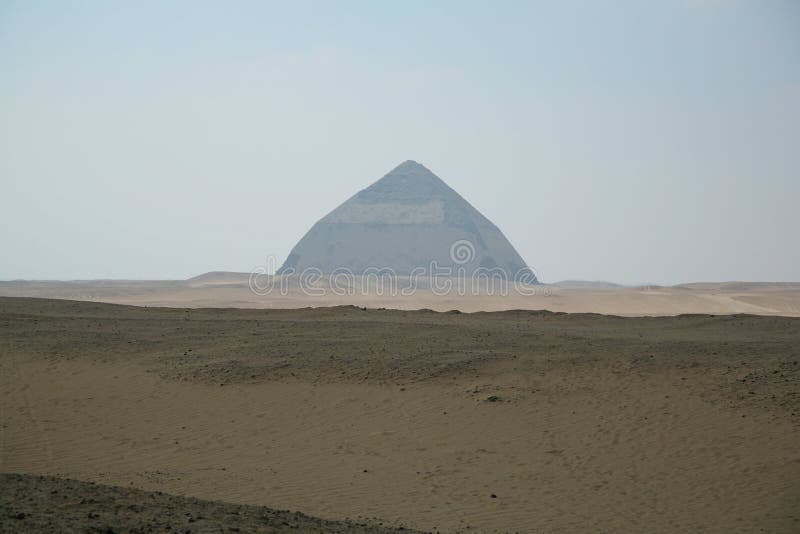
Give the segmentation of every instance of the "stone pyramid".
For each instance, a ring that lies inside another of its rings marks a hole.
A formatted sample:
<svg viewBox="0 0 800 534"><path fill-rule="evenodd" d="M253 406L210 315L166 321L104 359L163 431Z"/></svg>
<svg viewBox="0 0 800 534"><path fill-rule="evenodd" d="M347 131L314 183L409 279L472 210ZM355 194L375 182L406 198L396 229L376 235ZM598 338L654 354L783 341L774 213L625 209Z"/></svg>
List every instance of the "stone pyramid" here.
<svg viewBox="0 0 800 534"><path fill-rule="evenodd" d="M311 267L327 274L346 270L359 276L378 269L389 269L397 275L445 275L449 268L453 276L463 275L472 276L479 272L503 272L511 281L519 271L528 269L524 261L498 228L463 198L423 165L410 160L401 164L372 185L356 194L316 223L291 251L279 273L300 273Z"/></svg>

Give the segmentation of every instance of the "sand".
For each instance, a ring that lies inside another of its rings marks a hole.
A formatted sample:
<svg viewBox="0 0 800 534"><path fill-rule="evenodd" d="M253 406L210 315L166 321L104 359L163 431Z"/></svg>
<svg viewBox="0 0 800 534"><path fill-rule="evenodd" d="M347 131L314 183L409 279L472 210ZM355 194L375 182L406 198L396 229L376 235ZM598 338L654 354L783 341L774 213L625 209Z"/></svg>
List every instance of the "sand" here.
<svg viewBox="0 0 800 534"><path fill-rule="evenodd" d="M470 285L452 281L448 294L438 294L430 289L430 280L423 278L416 279L418 289L409 295L391 293L389 286L384 286L382 294L373 281L354 278L351 294L337 295L330 287L327 277L321 280L318 287L304 291L298 285L297 277L288 277L282 292L280 277L274 283L274 289L265 295L251 291L249 273L212 272L184 281L145 281L101 280L68 282L60 281L0 281L0 296L55 298L145 306L184 307L295 308L348 305L409 310L426 308L438 311L457 309L465 312L544 309L572 313L597 313L627 316L665 316L691 313L700 314L731 314L742 313L762 315L800 316L800 283L763 283L741 282L687 284L672 286L617 287L612 284L568 281L560 284L543 284L533 289L532 294L522 294L509 287L504 295L498 285L491 295L483 287L474 293ZM408 278L397 278L398 288L407 288L411 283ZM264 278L255 278L256 282L263 285Z"/></svg>
<svg viewBox="0 0 800 534"><path fill-rule="evenodd" d="M0 442L0 472L56 477L228 503L296 511L325 520L344 520L429 531L498 532L512 531L717 532L797 532L800 521L800 319L746 315L631 318L526 311L467 314L340 308L283 310L145 308L60 300L0 298L2 438ZM3 528L18 524L10 512L0 519Z"/></svg>

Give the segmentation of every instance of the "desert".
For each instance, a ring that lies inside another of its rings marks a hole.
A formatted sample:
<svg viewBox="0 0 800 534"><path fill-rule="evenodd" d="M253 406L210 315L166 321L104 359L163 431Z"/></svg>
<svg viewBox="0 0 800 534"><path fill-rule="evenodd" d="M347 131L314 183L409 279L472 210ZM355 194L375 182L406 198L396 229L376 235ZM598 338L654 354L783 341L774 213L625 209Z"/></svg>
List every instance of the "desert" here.
<svg viewBox="0 0 800 534"><path fill-rule="evenodd" d="M195 531L219 531L218 516L200 511L182 498L298 512L325 521L352 521L323 531L401 528L446 532L611 531L794 531L800 522L800 455L797 448L800 407L800 318L738 314L631 317L526 310L468 313L374 309L352 306L279 310L142 307L48 299L2 297L0 304L2 334L2 471L34 477L24 482L58 502L58 509L12 498L15 485L4 479L2 529L14 532L56 517L66 506L56 492L67 484L66 502L78 507L87 482L96 494L102 486L118 498L95 498L95 507L79 515L78 530L126 525L133 531L146 531L147 523L125 523L118 519L119 492L152 492L174 516L204 517L184 526Z"/></svg>
<svg viewBox="0 0 800 534"><path fill-rule="evenodd" d="M800 2L384 1L0 0L0 534L144 533L554 533L799 533L800 520Z"/></svg>
<svg viewBox="0 0 800 534"><path fill-rule="evenodd" d="M184 280L146 280L0 281L0 296L48 298L147 306L202 308L207 307L265 308L289 309L343 305L410 310L427 309L438 311L458 310L468 312L522 309L577 313L593 313L626 316L667 316L685 314L740 314L800 316L800 283L750 282L692 283L669 286L628 286L599 282L571 281L539 284L529 293L517 292L512 285L494 287L492 293L483 289L473 292L468 282L465 291L449 291L443 294L431 290L430 280L417 279L415 291L403 294L402 290L410 285L410 280L397 276L393 285L376 286L376 278L354 277L352 291L343 294L332 291L329 277L323 277L314 288L305 286L294 276L268 276L272 291L258 292L259 276L258 272L210 272ZM450 287L457 288L458 282L453 280Z"/></svg>

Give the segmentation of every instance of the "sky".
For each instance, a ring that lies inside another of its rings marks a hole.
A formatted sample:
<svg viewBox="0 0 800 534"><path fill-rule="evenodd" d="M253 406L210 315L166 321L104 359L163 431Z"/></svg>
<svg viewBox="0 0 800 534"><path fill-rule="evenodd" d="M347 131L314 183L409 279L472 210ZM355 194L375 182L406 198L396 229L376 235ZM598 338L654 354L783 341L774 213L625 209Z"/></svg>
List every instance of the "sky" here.
<svg viewBox="0 0 800 534"><path fill-rule="evenodd" d="M182 279L212 270L249 271L274 257L279 265L302 235L322 216L408 158L426 165L497 225L544 282L571 279L667 284L697 281L800 281L800 2L715 0L543 2L381 2L23 1L0 1L0 279Z"/></svg>

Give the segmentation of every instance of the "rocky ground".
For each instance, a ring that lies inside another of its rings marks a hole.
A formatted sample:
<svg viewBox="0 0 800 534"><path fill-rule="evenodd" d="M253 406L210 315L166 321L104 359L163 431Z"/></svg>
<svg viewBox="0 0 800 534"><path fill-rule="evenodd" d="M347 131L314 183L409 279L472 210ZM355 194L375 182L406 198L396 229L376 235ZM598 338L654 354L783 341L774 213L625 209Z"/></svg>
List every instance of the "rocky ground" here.
<svg viewBox="0 0 800 534"><path fill-rule="evenodd" d="M326 521L296 512L282 511L263 507L232 504L119 487L48 476L36 476L13 474L0 474L0 533L46 532L149 533L153 532L208 533L258 532L263 533L306 532L353 534L408 532L413 531L347 521Z"/></svg>

